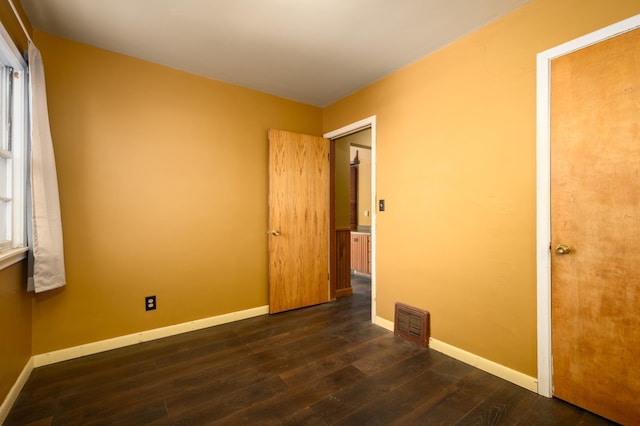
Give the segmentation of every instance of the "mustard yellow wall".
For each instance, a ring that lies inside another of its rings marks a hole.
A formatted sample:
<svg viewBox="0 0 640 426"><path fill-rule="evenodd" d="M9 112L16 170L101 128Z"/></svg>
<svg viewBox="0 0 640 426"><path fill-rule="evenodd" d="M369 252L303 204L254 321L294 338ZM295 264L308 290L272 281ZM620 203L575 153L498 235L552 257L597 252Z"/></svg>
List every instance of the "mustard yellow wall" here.
<svg viewBox="0 0 640 426"><path fill-rule="evenodd" d="M363 147L351 146L352 158L355 156L355 151L357 151L359 160L358 171L358 226L371 226L371 208L372 191L371 184L372 162L372 153L370 149Z"/></svg>
<svg viewBox="0 0 640 426"><path fill-rule="evenodd" d="M350 160L349 141L343 138L335 140L335 212L336 228L346 229L350 228Z"/></svg>
<svg viewBox="0 0 640 426"><path fill-rule="evenodd" d="M26 52L28 45L28 40L8 0L0 0L0 18L2 24L14 43L21 52ZM20 1L16 1L14 0L13 3L20 15L22 21L30 35L32 34L32 27L21 6Z"/></svg>
<svg viewBox="0 0 640 426"><path fill-rule="evenodd" d="M26 262L22 261L5 269L0 270L0 403L4 400L11 388L15 383L19 375L31 357L31 328L32 324L31 313L31 297L26 291Z"/></svg>
<svg viewBox="0 0 640 426"><path fill-rule="evenodd" d="M639 13L640 3L636 0L534 0L530 4L323 110L325 131L330 131L368 116L377 115L377 197L386 199L387 210L377 215L377 314L383 318L393 321L393 304L399 301L430 310L432 337L532 376L536 376L535 155L535 132L536 54L570 40Z"/></svg>
<svg viewBox="0 0 640 426"><path fill-rule="evenodd" d="M37 354L135 332L267 305L267 129L272 127L321 136L322 113L319 109L141 61L35 31L35 41L44 59L51 126L59 179L68 285L64 289L37 296L33 314L33 354ZM157 295L157 311L144 312L144 296Z"/></svg>
<svg viewBox="0 0 640 426"><path fill-rule="evenodd" d="M31 308L31 297L26 291L26 261L22 261L7 268L0 270L0 403L4 400L31 356L32 325ZM0 0L0 21L19 48L23 50L27 47L26 37L23 33L7 0ZM32 31L29 22L25 20L28 30ZM21 8L18 2L17 7L21 13Z"/></svg>
<svg viewBox="0 0 640 426"><path fill-rule="evenodd" d="M371 210L371 152L366 147L371 147L371 129L366 129L351 134L339 139L342 143L346 143L350 145L349 153L350 161L354 159L357 150L359 155L358 176L358 227L371 226L371 216L364 213Z"/></svg>

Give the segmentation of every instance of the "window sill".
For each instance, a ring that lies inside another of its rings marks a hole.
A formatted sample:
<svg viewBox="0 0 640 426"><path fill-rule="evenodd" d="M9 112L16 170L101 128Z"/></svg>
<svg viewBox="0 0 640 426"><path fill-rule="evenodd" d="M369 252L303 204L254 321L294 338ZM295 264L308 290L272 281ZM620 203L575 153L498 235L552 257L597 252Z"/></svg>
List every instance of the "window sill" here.
<svg viewBox="0 0 640 426"><path fill-rule="evenodd" d="M0 253L0 270L4 269L12 265L21 261L27 257L27 253L28 249L27 247L23 247L19 248L11 249L1 252Z"/></svg>

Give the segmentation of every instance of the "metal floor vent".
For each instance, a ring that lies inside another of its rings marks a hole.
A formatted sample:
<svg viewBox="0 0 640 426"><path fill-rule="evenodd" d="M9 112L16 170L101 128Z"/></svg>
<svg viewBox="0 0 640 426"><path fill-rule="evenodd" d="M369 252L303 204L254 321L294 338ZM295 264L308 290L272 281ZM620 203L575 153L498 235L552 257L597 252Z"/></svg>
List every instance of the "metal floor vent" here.
<svg viewBox="0 0 640 426"><path fill-rule="evenodd" d="M419 345L423 347L428 347L430 334L430 316L428 311L423 310L400 303L395 303L395 310L394 334L400 337Z"/></svg>

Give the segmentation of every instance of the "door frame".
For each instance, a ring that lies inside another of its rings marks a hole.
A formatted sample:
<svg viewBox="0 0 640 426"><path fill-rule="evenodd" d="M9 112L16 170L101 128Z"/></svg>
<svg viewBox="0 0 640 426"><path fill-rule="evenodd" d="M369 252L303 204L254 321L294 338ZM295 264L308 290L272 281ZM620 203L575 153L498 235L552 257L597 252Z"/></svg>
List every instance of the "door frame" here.
<svg viewBox="0 0 640 426"><path fill-rule="evenodd" d="M376 279L377 275L376 260L377 252L376 248L377 222L377 210L376 171L377 167L376 163L376 116L374 115L324 134L323 137L332 140L369 128L371 129L371 204L370 209L371 213L371 322L375 324L376 314Z"/></svg>
<svg viewBox="0 0 640 426"><path fill-rule="evenodd" d="M548 397L553 397L551 330L551 218L550 198L551 194L550 163L550 109L551 105L550 92L550 84L551 60L630 31L640 28L640 14L537 54L537 117L536 160L537 188L536 201L537 245L536 249L537 275L537 322L538 394Z"/></svg>

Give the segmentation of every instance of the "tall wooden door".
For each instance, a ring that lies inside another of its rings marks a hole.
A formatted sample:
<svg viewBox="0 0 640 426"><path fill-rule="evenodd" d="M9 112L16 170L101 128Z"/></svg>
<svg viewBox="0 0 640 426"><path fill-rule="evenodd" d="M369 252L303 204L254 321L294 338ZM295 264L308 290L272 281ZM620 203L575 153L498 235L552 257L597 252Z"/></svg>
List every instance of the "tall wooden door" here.
<svg viewBox="0 0 640 426"><path fill-rule="evenodd" d="M623 424L640 424L640 60L640 30L635 30L553 60L551 66L551 125L552 303L552 343L554 396Z"/></svg>
<svg viewBox="0 0 640 426"><path fill-rule="evenodd" d="M269 129L269 274L270 314L327 302L329 298L329 186L330 168L328 139L279 130Z"/></svg>

